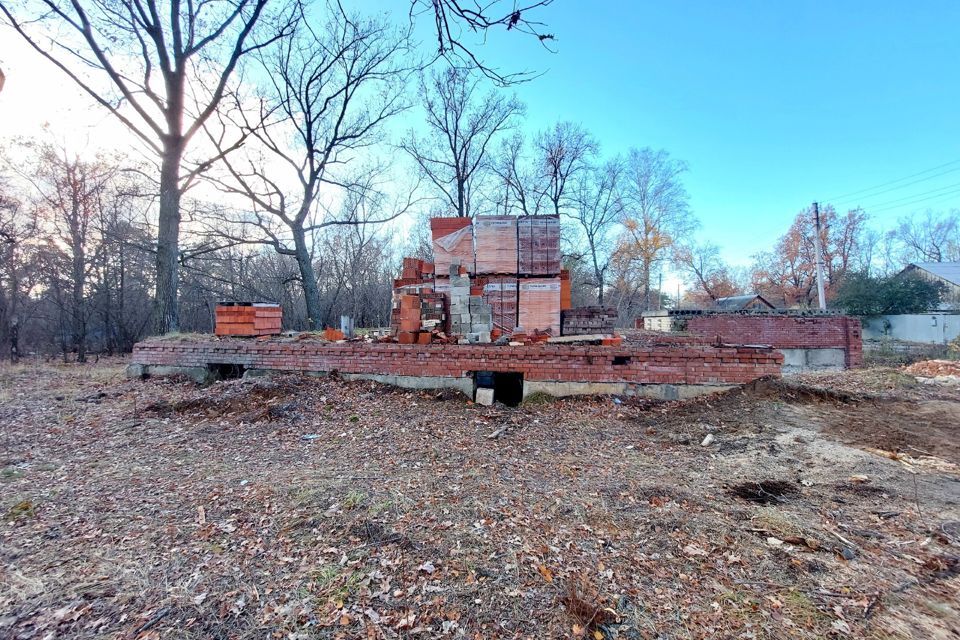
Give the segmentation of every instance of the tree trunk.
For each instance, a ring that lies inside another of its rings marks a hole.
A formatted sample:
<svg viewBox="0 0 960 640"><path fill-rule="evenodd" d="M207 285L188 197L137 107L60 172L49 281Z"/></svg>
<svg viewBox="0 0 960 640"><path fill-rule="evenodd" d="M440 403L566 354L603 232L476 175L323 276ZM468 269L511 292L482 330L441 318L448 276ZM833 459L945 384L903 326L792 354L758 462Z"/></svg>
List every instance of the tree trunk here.
<svg viewBox="0 0 960 640"><path fill-rule="evenodd" d="M308 330L316 330L320 329L322 314L318 287L310 253L307 249L304 230L300 229L293 232L297 263L300 271L307 311Z"/></svg>
<svg viewBox="0 0 960 640"><path fill-rule="evenodd" d="M460 217L467 217L467 213L465 210L465 186L462 180L458 179L457 182L457 192L458 204L457 215Z"/></svg>
<svg viewBox="0 0 960 640"><path fill-rule="evenodd" d="M81 238L74 236L74 242L72 268L73 272L72 305L73 324L72 328L74 347L77 353L77 362L86 363L86 320L84 295L85 281L85 254Z"/></svg>
<svg viewBox="0 0 960 640"><path fill-rule="evenodd" d="M165 146L161 166L158 235L156 262L157 276L155 306L155 327L159 334L174 332L179 330L179 317L177 301L180 215L180 207L179 172L182 154L182 143L178 141Z"/></svg>

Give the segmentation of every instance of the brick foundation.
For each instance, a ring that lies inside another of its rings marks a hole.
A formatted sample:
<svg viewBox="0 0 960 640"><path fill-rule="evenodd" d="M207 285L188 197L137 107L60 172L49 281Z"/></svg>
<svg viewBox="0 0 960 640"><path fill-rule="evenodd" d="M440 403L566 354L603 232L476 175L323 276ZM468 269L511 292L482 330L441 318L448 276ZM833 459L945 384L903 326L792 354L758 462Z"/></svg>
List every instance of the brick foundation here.
<svg viewBox="0 0 960 640"><path fill-rule="evenodd" d="M725 343L739 344L768 345L778 349L842 349L845 353L845 367L863 366L861 324L858 319L845 316L738 314L707 314L676 317L687 332L697 334L707 339Z"/></svg>
<svg viewBox="0 0 960 640"><path fill-rule="evenodd" d="M523 372L524 379L533 381L618 382L637 384L742 384L763 376L779 375L783 356L772 349L740 346L717 346L689 341L666 344L626 344L621 347L539 344L513 347L486 345L407 345L384 343L333 343L302 341L225 339L215 340L163 339L140 342L134 346L132 362L138 365L202 367L212 364L236 364L251 369L411 376L466 377L475 371Z"/></svg>

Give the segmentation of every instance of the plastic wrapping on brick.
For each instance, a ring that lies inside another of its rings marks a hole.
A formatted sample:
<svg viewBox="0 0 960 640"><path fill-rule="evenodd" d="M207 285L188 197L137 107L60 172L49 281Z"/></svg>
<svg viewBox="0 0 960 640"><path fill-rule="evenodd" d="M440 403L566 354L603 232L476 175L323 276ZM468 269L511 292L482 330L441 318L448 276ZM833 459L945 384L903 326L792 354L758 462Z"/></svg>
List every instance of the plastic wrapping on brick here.
<svg viewBox="0 0 960 640"><path fill-rule="evenodd" d="M450 265L459 264L469 272L473 272L475 261L473 241L473 228L469 218L436 218L431 220L432 244L434 255L434 271L437 276L450 276Z"/></svg>
<svg viewBox="0 0 960 640"><path fill-rule="evenodd" d="M556 278L529 278L520 280L518 287L518 326L528 333L536 331L548 331L554 336L560 336L561 325L560 310L560 279Z"/></svg>
<svg viewBox="0 0 960 640"><path fill-rule="evenodd" d="M517 225L517 218L513 216L478 216L474 223L474 231L476 246L476 274L516 274L518 270Z"/></svg>

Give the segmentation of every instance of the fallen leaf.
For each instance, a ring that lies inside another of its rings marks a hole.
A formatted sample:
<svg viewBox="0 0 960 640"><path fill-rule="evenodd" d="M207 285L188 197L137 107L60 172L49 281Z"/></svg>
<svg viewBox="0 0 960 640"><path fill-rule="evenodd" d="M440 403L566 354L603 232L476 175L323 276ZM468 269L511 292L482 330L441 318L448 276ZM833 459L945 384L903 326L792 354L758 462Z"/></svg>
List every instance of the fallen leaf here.
<svg viewBox="0 0 960 640"><path fill-rule="evenodd" d="M550 569L546 565L542 564L538 566L538 570L543 577L547 582L553 582L553 575Z"/></svg>

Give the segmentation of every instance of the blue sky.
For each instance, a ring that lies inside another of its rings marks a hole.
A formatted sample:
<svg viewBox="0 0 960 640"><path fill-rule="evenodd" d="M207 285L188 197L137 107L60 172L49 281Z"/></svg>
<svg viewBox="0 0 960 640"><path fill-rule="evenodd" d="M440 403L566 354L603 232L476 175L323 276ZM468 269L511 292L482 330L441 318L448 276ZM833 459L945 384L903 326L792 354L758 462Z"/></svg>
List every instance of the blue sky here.
<svg viewBox="0 0 960 640"><path fill-rule="evenodd" d="M898 218L915 210L960 208L960 1L796 1L684 2L558 0L538 13L558 38L554 55L529 38L499 31L477 52L504 71L540 70L544 76L514 89L527 106L526 130L532 132L559 120L577 121L595 134L605 154L625 152L630 146L663 148L689 164L686 182L694 212L703 223L699 238L720 244L728 261L744 266L755 252L771 248L799 211L815 199L845 208L863 204L876 228L889 229ZM112 143L129 137L116 122L67 85L57 71L6 33L0 40L0 59L9 77L0 101L0 138L35 131L46 121L60 134L75 132L85 143ZM400 20L405 19L409 0L354 0L358 11L390 10ZM426 54L434 49L432 23L423 15L416 29ZM835 198L943 165L941 169L855 196ZM422 115L414 110L396 129L404 130Z"/></svg>
<svg viewBox="0 0 960 640"><path fill-rule="evenodd" d="M536 43L512 34L495 35L481 51L485 59L506 70L529 68L546 71L543 77L515 89L528 108L526 128L533 131L559 119L580 122L597 136L605 153L619 153L632 146L662 147L690 165L686 181L694 211L702 222L701 237L720 244L728 260L745 265L753 253L770 247L803 207L960 160L960 2L770 2L594 2L559 0L539 13L558 38L556 55L544 52ZM960 177L959 162L916 177L929 179L883 193L870 192L835 200L839 210L863 204L877 228L888 228L900 217L914 210L960 208ZM911 206L912 202L938 187L940 196ZM424 19L418 31L429 38L429 23Z"/></svg>

